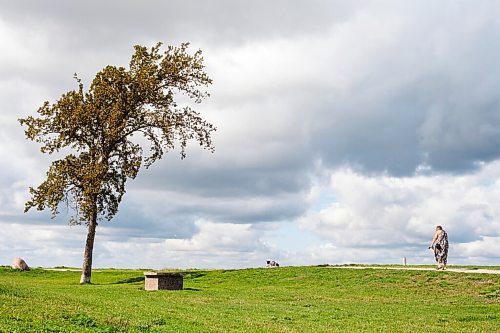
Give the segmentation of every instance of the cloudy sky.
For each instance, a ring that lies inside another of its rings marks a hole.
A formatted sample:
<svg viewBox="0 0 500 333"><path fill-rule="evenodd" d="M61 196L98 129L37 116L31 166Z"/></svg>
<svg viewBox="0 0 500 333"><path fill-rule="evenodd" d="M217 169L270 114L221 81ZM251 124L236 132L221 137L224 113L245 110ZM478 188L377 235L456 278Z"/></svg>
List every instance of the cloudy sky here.
<svg viewBox="0 0 500 333"><path fill-rule="evenodd" d="M17 118L33 115L45 100L53 102L63 93L76 88L73 73L78 73L87 87L97 71L108 65L127 66L135 44L151 46L160 41L169 46L189 41L192 52L202 48L207 71L215 83L210 88L211 97L196 108L217 127L214 155L191 144L185 161L174 151L128 184L128 191L114 220L98 225L93 267L211 267L226 268L263 266L268 258L286 265L361 263L401 263L404 256L414 265L434 262L427 248L436 225L442 224L451 238L449 264L500 264L500 6L498 1L274 1L34 1L3 1L0 11L0 216L0 264L9 264L14 256L22 256L31 266L81 266L86 231L83 226L68 226L65 211L53 221L47 212L22 213L29 187L40 184L53 157L40 154L38 144L26 140Z"/></svg>

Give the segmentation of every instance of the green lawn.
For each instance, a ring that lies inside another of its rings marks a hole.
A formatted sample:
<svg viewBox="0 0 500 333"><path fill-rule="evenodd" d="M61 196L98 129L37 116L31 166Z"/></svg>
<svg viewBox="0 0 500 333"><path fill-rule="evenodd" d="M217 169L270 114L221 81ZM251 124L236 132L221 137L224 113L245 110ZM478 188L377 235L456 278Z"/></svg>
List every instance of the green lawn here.
<svg viewBox="0 0 500 333"><path fill-rule="evenodd" d="M94 270L92 285L79 286L79 272L66 272L35 269L22 273L3 266L0 270L0 332L500 332L500 275L466 274L436 271L406 271L362 269L338 269L326 267L286 267L274 269L216 270L198 270L186 272L183 291L145 291L142 270Z"/></svg>

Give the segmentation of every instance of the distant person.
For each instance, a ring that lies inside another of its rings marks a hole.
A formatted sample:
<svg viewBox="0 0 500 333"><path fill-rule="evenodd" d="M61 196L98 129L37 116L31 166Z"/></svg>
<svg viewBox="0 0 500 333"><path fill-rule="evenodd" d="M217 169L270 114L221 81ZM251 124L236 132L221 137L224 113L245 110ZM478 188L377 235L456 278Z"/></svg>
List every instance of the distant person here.
<svg viewBox="0 0 500 333"><path fill-rule="evenodd" d="M266 267L270 268L271 267L279 267L279 263L273 260L267 260L267 262L265 263L267 263Z"/></svg>
<svg viewBox="0 0 500 333"><path fill-rule="evenodd" d="M437 263L437 269L446 270L448 251L449 245L448 238L447 234L445 230L443 230L442 226L437 226L436 231L433 238L429 249L432 249L434 251L435 259Z"/></svg>

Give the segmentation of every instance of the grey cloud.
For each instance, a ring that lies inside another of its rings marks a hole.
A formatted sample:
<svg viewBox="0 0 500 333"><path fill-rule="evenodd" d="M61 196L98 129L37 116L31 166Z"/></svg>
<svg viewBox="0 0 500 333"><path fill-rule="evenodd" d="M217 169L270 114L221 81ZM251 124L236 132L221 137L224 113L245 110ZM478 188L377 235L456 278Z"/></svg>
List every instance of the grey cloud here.
<svg viewBox="0 0 500 333"><path fill-rule="evenodd" d="M196 40L214 50L229 41L232 48L242 43L237 40L254 41L280 39L293 43L294 38L309 34L326 38L315 50L295 50L316 56L332 53L337 41L350 36L359 43L359 50L353 48L343 51L361 61L360 73L346 73L351 86L341 93L329 82L315 91L298 84L290 87L288 94L274 95L280 100L290 100L305 89L310 90L309 100L302 101L313 125L306 129L312 139L304 159L309 159L308 150L331 166L351 164L367 172L387 172L397 175L411 175L419 165L426 164L438 172L461 172L471 170L480 162L492 161L500 156L498 128L500 124L496 91L498 80L500 48L495 47L499 22L495 15L496 5L455 5L450 13L441 7L430 11L423 5L384 7L386 12L379 11L372 5L348 5L342 2L333 3L324 1L291 6L286 2L258 2L248 6L236 1L200 2L114 2L76 4L63 2L53 6L40 3L9 3L3 12L3 21L11 23L18 20L30 28L39 24L55 35L46 37L48 48L46 55L53 76L43 69L39 76L59 82L66 75L65 83L69 83L71 73L77 71L88 77L106 63L129 61L117 54L130 54L130 44L165 39L171 32L172 39ZM329 70L348 64L336 59L333 52L331 58L321 58L324 76L330 75ZM376 19L401 22L380 28L374 34L370 27ZM290 113L304 112L295 106L283 104ZM460 25L464 14L471 20ZM54 59L64 58L62 70L60 60L49 60L52 54ZM362 54L364 45L369 45L367 54ZM280 55L293 58L298 54ZM88 63L95 70L88 72ZM297 63L306 67L311 64Z"/></svg>
<svg viewBox="0 0 500 333"><path fill-rule="evenodd" d="M318 33L326 29L334 22L340 22L349 17L361 4L354 5L340 1L310 1L306 3L291 3L287 1L257 1L249 2L225 0L209 1L108 1L104 2L95 0L82 3L51 1L42 3L37 1L4 4L1 16L6 22L13 22L34 28L41 24L55 29L57 33L65 35L65 39L58 42L67 43L79 47L90 44L102 44L124 42L128 43L132 39L148 39L168 36L176 40L207 40L211 43L240 43L252 38L269 38L308 33Z"/></svg>
<svg viewBox="0 0 500 333"><path fill-rule="evenodd" d="M367 173L378 173L386 171L392 174L400 175L411 174L422 161L417 128L423 117L417 105L413 104L414 98L405 96L399 100L369 101L363 101L361 96L349 96L349 101L338 100L327 106L322 113L322 123L314 138L313 146L320 157L326 165L333 167L348 165Z"/></svg>
<svg viewBox="0 0 500 333"><path fill-rule="evenodd" d="M395 30L388 29L389 42L381 39L381 46L370 49L373 54L360 55L358 50L352 50L353 54L364 58L373 65L360 77L352 76L349 89L340 93L334 88L329 93L329 97L316 104L320 121L314 143L318 154L331 166L352 165L367 173L387 172L400 176L413 174L419 165L428 165L436 172L467 172L474 169L482 162L492 161L500 157L500 114L498 92L500 66L497 60L500 56L500 49L495 41L500 37L498 27L500 23L494 10L486 14L480 9L463 6L444 16L444 9L430 21L424 18L425 12L404 13L402 17L410 19ZM464 16L475 21L477 26L459 25ZM368 35L366 43L375 43L377 39ZM419 22L427 22L428 26L422 26Z"/></svg>
<svg viewBox="0 0 500 333"><path fill-rule="evenodd" d="M252 196L234 197L202 197L190 193L190 187L173 192L157 191L141 191L131 192L129 200L135 204L139 203L143 206L142 214L146 216L150 214L158 221L163 220L167 221L172 220L183 223L189 223L201 218L221 222L244 223L252 222L257 223L288 219L294 218L303 214L307 206L304 193L288 193L277 195L260 196L256 194Z"/></svg>
<svg viewBox="0 0 500 333"><path fill-rule="evenodd" d="M109 221L101 220L100 226L112 229L115 235L110 234L110 236L117 240L123 239L129 237L146 237L166 239L186 238L191 236L195 232L194 223L195 217L185 212L179 212L175 213L167 211L161 208L146 211L142 208L137 206L138 202L134 202L126 198L122 203L120 210L113 220ZM168 201L163 204L168 207Z"/></svg>
<svg viewBox="0 0 500 333"><path fill-rule="evenodd" d="M219 156L218 153L211 155L205 152L206 156L196 155L192 157L188 155L185 160L180 160L175 154L166 158L148 170L142 170L142 174L130 185L134 188L143 189L161 189L167 188L173 191L187 190L191 193L202 196L234 198L238 197L242 198L255 196L272 196L287 193L296 193L308 187L310 182L308 170L310 161L306 159L302 161L295 161L294 157L284 158L278 162L282 165L266 166L241 166L230 160L230 156ZM209 166L199 165L200 160L209 160L213 158L213 164Z"/></svg>
<svg viewBox="0 0 500 333"><path fill-rule="evenodd" d="M450 103L436 103L429 107L427 118L418 131L422 138L421 148L428 156L428 164L440 171L460 171L473 169L477 167L479 162L488 162L497 159L500 153L500 110L499 99L496 93L491 92L490 96L485 96L478 100L474 100L472 88L457 92L461 96L455 96Z"/></svg>

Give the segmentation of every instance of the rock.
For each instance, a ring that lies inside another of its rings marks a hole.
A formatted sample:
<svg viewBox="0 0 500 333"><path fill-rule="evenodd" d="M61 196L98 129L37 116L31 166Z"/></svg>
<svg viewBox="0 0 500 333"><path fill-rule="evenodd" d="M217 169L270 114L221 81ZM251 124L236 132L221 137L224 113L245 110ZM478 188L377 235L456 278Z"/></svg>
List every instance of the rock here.
<svg viewBox="0 0 500 333"><path fill-rule="evenodd" d="M19 269L23 271L25 271L29 270L29 267L23 259L19 257L15 257L12 262L12 268L15 269Z"/></svg>

